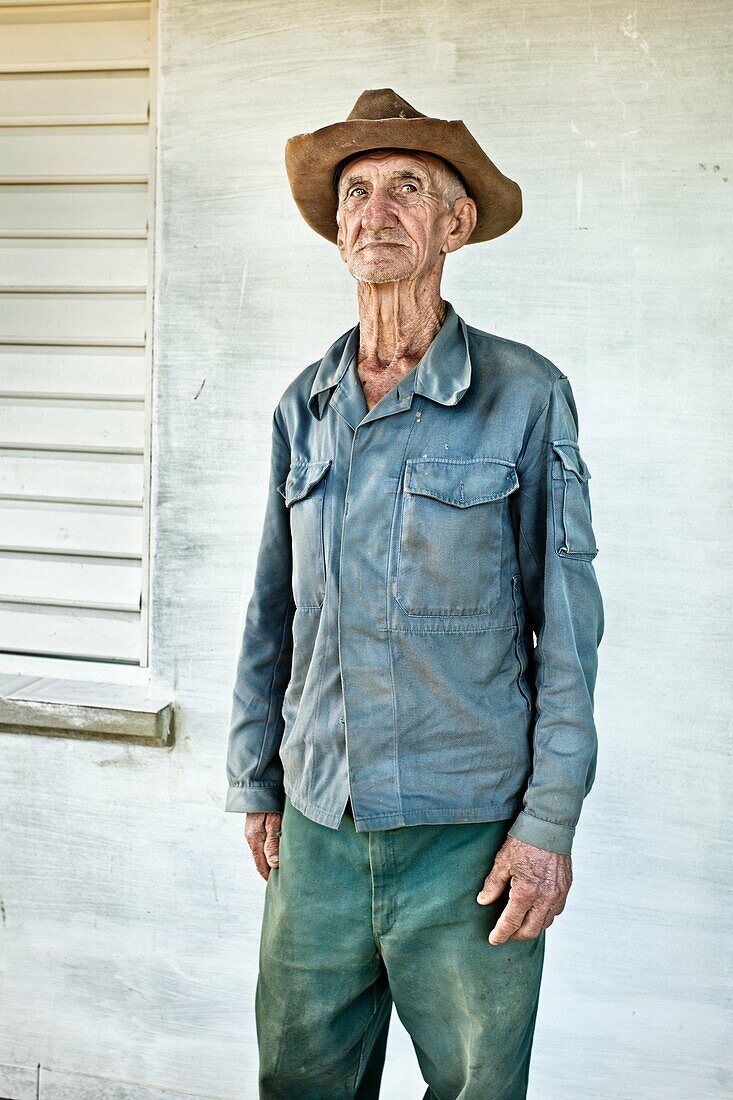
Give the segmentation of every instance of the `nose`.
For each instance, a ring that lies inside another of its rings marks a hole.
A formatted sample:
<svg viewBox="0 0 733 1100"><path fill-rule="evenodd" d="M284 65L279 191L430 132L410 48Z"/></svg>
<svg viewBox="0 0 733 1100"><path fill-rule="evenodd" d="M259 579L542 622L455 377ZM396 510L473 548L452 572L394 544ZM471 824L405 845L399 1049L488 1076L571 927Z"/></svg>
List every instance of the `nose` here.
<svg viewBox="0 0 733 1100"><path fill-rule="evenodd" d="M397 226L397 221L389 196L381 188L375 187L362 209L362 227L371 231Z"/></svg>

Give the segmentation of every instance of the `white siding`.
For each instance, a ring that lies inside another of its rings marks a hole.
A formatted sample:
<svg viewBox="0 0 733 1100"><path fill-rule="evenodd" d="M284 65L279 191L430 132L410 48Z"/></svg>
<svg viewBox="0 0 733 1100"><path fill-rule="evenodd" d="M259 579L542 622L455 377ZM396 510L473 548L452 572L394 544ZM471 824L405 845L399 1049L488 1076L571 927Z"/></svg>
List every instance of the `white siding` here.
<svg viewBox="0 0 733 1100"><path fill-rule="evenodd" d="M151 101L149 3L81 3L0 5L0 648L7 652L145 664L149 435L149 314L152 138L148 121Z"/></svg>

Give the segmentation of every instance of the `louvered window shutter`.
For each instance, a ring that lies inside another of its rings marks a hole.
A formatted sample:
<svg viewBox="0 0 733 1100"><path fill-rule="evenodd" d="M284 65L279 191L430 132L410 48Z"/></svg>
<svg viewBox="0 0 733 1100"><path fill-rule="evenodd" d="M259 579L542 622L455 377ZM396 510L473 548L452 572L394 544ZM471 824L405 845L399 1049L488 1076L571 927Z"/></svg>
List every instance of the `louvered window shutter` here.
<svg viewBox="0 0 733 1100"><path fill-rule="evenodd" d="M146 664L149 425L153 136L151 129L151 5L127 0L65 4L3 1L0 7L0 651L133 664Z"/></svg>

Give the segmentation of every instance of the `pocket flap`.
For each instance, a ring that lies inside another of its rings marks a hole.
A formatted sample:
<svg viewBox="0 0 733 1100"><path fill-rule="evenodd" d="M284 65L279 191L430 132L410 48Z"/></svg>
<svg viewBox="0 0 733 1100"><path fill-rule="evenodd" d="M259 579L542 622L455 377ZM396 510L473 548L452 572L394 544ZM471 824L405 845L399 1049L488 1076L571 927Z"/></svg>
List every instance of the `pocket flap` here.
<svg viewBox="0 0 733 1100"><path fill-rule="evenodd" d="M285 499L285 503L288 507L294 502L306 496L311 490L323 477L331 464L331 459L322 461L297 463L290 470L285 482L277 487Z"/></svg>
<svg viewBox="0 0 733 1100"><path fill-rule="evenodd" d="M580 453L579 445L571 441L558 440L551 443L555 453L562 463L563 471L568 470L575 474L582 482L590 479L590 472ZM564 476L558 472L558 477Z"/></svg>
<svg viewBox="0 0 733 1100"><path fill-rule="evenodd" d="M446 459L427 459L423 460L408 460L406 474L405 487L407 492L430 497L460 507L464 507L497 500L506 496L518 488L519 484L514 464L500 459L480 459L461 461Z"/></svg>

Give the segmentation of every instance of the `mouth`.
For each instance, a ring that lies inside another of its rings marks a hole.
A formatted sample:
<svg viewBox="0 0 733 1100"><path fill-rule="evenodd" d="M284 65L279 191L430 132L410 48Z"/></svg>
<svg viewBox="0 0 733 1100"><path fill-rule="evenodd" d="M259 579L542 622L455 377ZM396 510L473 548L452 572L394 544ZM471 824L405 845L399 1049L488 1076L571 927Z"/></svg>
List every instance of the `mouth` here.
<svg viewBox="0 0 733 1100"><path fill-rule="evenodd" d="M359 250L370 247L379 246L389 245L394 246L403 246L403 242L391 241L371 241L364 244L359 247Z"/></svg>

